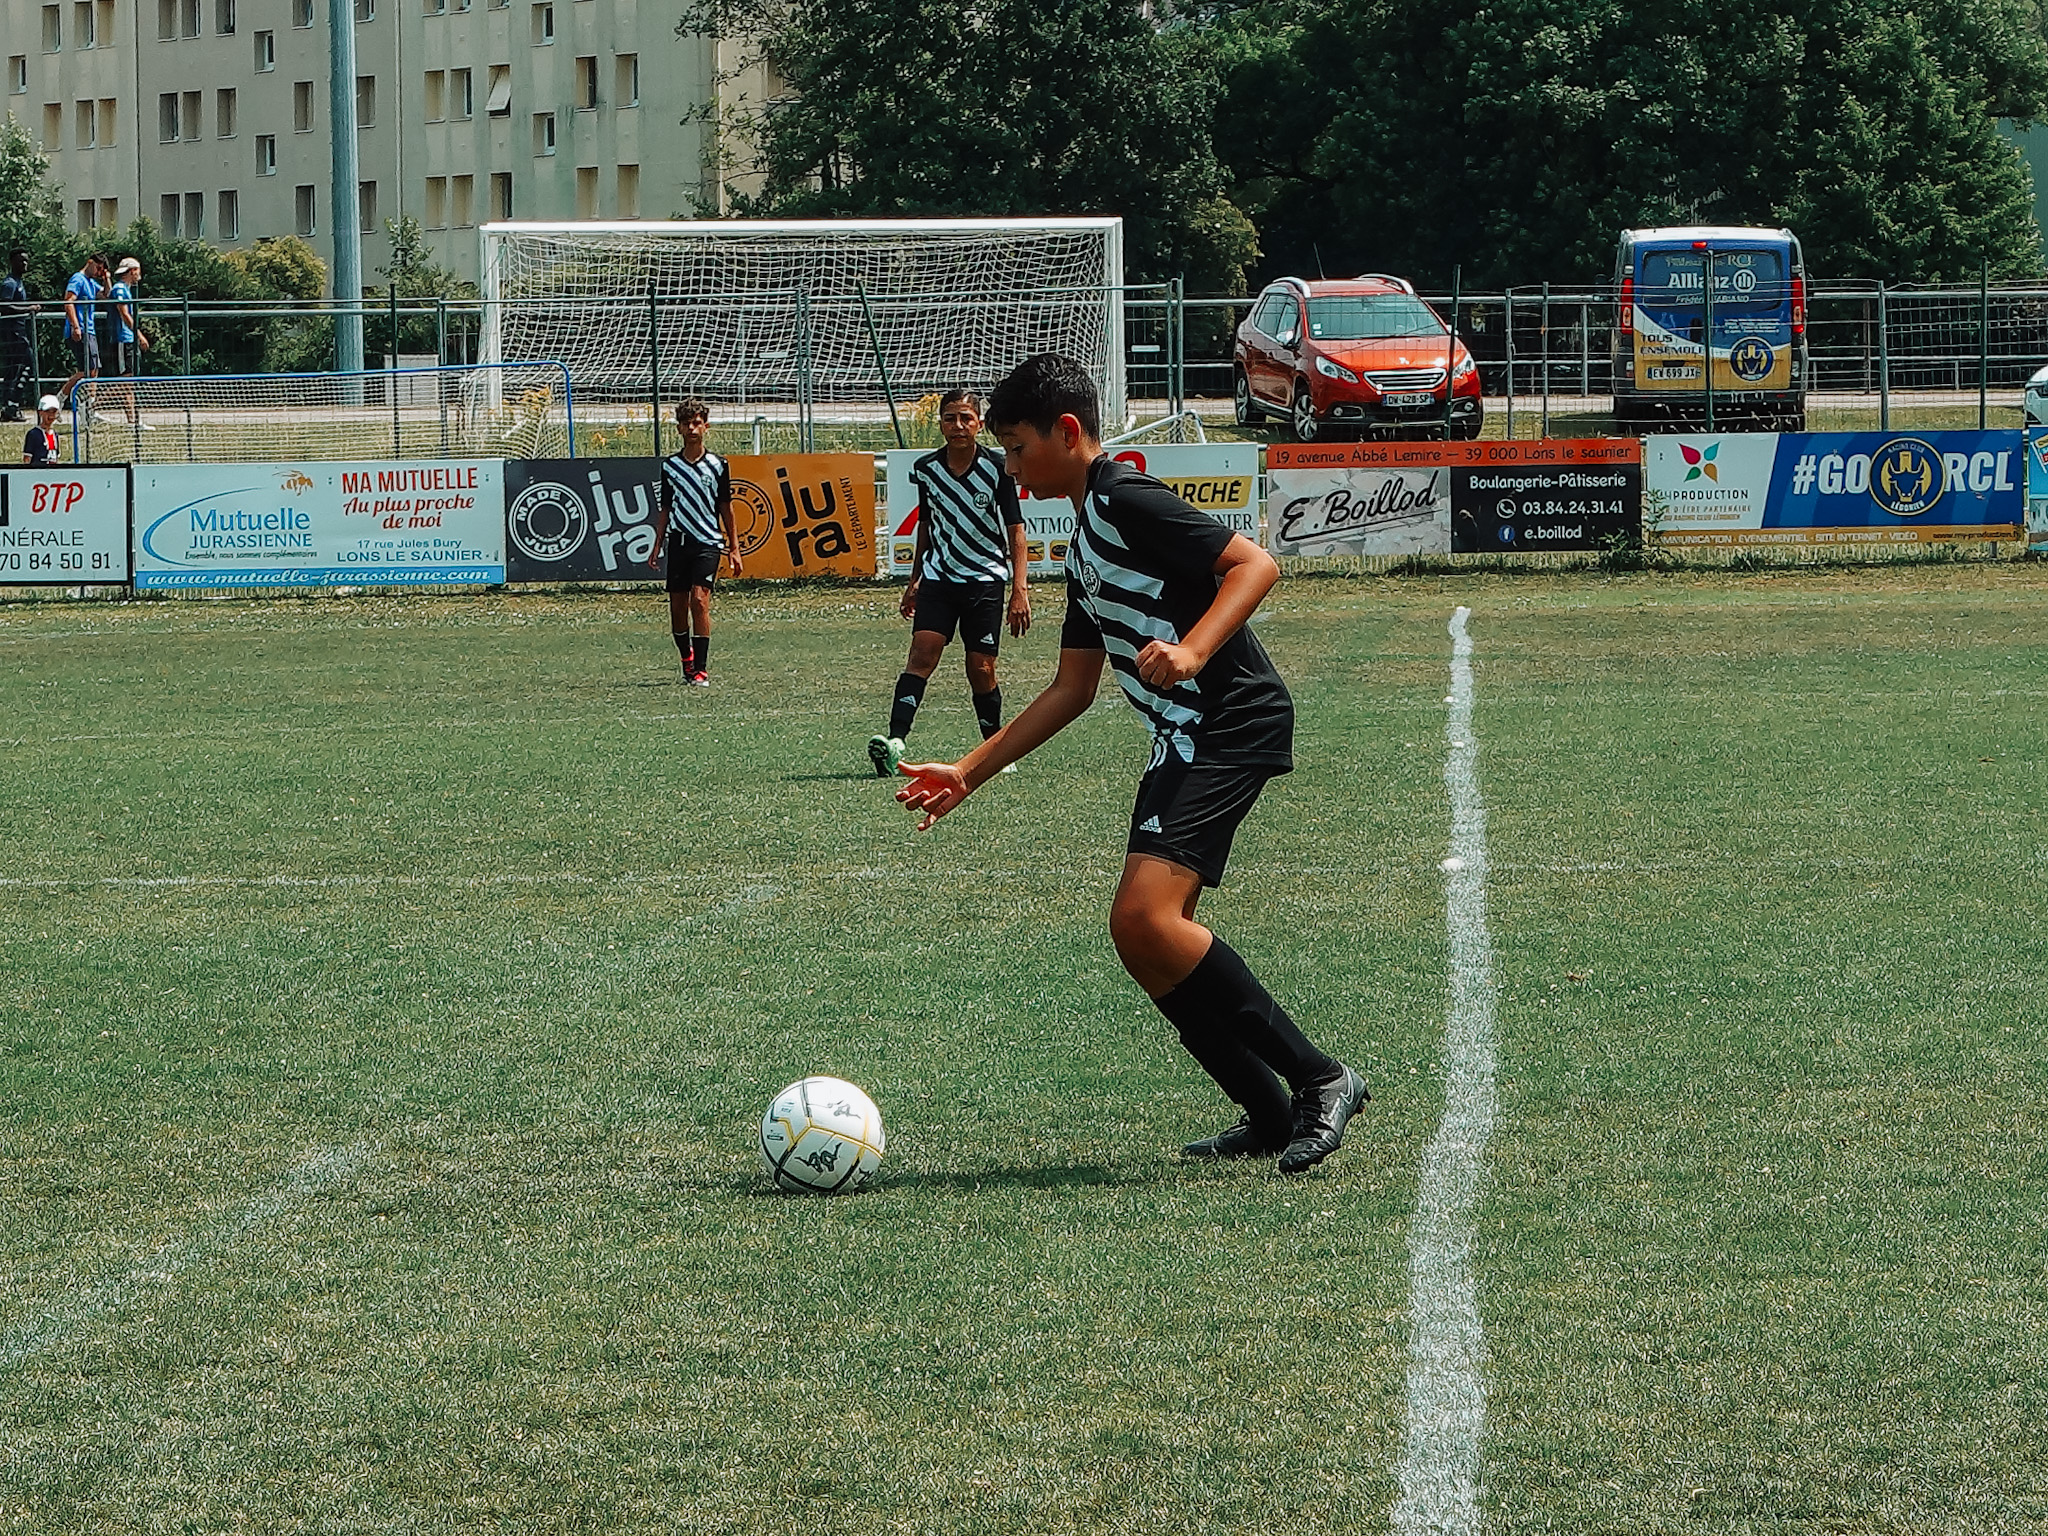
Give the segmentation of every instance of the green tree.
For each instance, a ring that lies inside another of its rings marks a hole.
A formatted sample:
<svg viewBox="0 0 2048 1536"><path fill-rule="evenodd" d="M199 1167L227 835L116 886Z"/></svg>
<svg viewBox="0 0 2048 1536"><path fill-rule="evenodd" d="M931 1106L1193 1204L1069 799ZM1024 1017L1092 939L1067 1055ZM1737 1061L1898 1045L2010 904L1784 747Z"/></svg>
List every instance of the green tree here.
<svg viewBox="0 0 2048 1536"><path fill-rule="evenodd" d="M1145 282L1184 274L1195 291L1236 287L1258 248L1249 220L1232 205L1208 127L1216 88L1195 28L1154 25L1131 0L996 0L983 6L950 0L878 0L856 7L833 0L695 0L679 31L714 32L744 42L743 60L764 62L789 94L730 127L752 155L738 170L762 177L759 195L734 198L743 213L791 216L1122 215L1129 276Z"/></svg>
<svg viewBox="0 0 2048 1536"><path fill-rule="evenodd" d="M1811 269L1827 275L1939 281L1972 276L1985 258L2000 275L2034 274L2042 262L2027 170L1995 122L2048 115L2048 50L2028 0L1645 0L1482 0L1476 7L1444 8L1410 0L1277 0L1230 11L1204 37L1223 89L1216 138L1280 266L1310 271L1318 253L1334 271L1386 266L1440 283L1458 261L1473 281L1606 277L1620 228L1670 222L1788 225L1803 237Z"/></svg>

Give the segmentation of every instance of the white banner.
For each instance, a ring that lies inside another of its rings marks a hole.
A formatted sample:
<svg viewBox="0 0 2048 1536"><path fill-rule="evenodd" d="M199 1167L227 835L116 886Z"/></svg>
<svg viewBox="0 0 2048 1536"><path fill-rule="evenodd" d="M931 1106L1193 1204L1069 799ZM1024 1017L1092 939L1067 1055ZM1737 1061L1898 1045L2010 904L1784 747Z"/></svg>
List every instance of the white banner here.
<svg viewBox="0 0 2048 1536"><path fill-rule="evenodd" d="M1451 502L1452 468L1418 452L1420 463L1399 466L1335 464L1296 467L1277 449L1270 454L1269 485L1267 546L1274 554L1301 556L1355 555L1372 557L1448 553L1451 548Z"/></svg>
<svg viewBox="0 0 2048 1536"><path fill-rule="evenodd" d="M120 583L129 579L127 473L119 467L0 470L0 585Z"/></svg>
<svg viewBox="0 0 2048 1536"><path fill-rule="evenodd" d="M1126 445L1110 449L1111 456L1163 481L1185 500L1257 543L1259 539L1258 446L1252 443ZM908 579L913 564L918 505L909 470L927 450L892 450L886 456L887 574ZM1037 500L1021 494L1026 526L1030 576L1055 576L1063 570L1073 521L1072 507L1065 499Z"/></svg>
<svg viewBox="0 0 2048 1536"><path fill-rule="evenodd" d="M505 579L505 528L501 460L402 462L385 461L137 466L134 471L135 585L139 588L353 584L376 585L501 584Z"/></svg>

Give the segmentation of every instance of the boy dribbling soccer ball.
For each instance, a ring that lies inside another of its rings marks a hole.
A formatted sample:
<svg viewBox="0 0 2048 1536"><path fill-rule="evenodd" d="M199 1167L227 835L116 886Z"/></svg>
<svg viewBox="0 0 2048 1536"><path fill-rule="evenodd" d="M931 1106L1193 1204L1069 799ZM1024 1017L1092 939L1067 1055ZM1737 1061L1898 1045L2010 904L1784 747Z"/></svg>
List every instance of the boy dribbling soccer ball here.
<svg viewBox="0 0 2048 1536"><path fill-rule="evenodd" d="M666 579L673 639L680 657L681 681L689 686L709 686L710 598L721 563L728 564L734 578L743 571L732 510L731 478L725 460L707 448L709 406L693 396L676 406L675 418L682 437L681 450L661 460L663 513L649 564L659 564L665 540L668 548Z"/></svg>
<svg viewBox="0 0 2048 1536"><path fill-rule="evenodd" d="M929 828L1001 769L1043 744L1090 707L1105 663L1153 731L1150 761L1138 787L1124 867L1110 915L1111 936L1124 967L1176 1029L1185 1047L1244 1113L1236 1125L1182 1149L1190 1159L1276 1155L1283 1173L1313 1168L1341 1144L1345 1125L1369 1097L1359 1075L1312 1043L1225 941L1193 918L1201 893L1222 878L1236 828L1272 777L1292 770L1293 709L1290 694L1246 622L1280 575L1271 555L1101 449L1097 393L1085 370L1071 358L1043 353L1019 365L991 394L988 416L1012 474L1034 497L1066 496L1076 508L1067 564L1067 608L1055 680L1021 712L956 764L900 764L910 782L897 796Z"/></svg>

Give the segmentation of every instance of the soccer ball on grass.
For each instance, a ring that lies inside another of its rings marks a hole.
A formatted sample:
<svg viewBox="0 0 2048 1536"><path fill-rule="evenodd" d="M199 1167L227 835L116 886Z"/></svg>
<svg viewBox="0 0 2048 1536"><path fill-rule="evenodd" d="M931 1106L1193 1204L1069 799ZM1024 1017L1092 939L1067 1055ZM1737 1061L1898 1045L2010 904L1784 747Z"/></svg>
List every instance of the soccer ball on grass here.
<svg viewBox="0 0 2048 1536"><path fill-rule="evenodd" d="M762 1120L759 1146L764 1167L777 1186L787 1192L823 1194L848 1193L861 1187L872 1175L884 1152L885 1140L879 1109L862 1089L833 1077L812 1076L791 1084L775 1096Z"/></svg>

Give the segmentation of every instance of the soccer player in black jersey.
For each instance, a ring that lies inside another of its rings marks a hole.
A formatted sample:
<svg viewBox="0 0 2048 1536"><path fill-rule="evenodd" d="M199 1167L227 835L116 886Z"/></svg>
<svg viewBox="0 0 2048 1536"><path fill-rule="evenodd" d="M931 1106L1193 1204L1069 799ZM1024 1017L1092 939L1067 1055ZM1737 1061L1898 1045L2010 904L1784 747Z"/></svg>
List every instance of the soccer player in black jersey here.
<svg viewBox="0 0 2048 1536"><path fill-rule="evenodd" d="M1001 457L980 447L980 399L973 391L956 387L941 397L939 423L946 447L918 459L911 472L919 507L912 577L901 601L901 612L914 626L906 667L897 680L887 733L870 738L867 751L879 777L894 774L929 679L958 626L974 708L984 740L1001 727L1001 698L996 671L1000 632L1006 621L1013 637L1021 637L1031 625L1025 535L1015 484L1004 471ZM1011 588L1005 616L1004 580Z"/></svg>
<svg viewBox="0 0 2048 1536"><path fill-rule="evenodd" d="M680 402L674 414L683 439L680 451L661 460L664 513L649 564L659 564L665 537L669 548L666 576L673 639L679 652L682 682L699 687L708 686L710 599L720 564L726 562L735 578L743 572L733 518L731 480L725 460L706 446L710 407L695 396Z"/></svg>
<svg viewBox="0 0 2048 1536"><path fill-rule="evenodd" d="M1085 370L1071 358L1043 353L1025 361L991 392L988 420L1006 450L1008 471L1034 496L1067 496L1076 508L1067 564L1067 607L1055 680L1007 725L956 764L901 764L911 782L897 795L929 828L1001 768L1040 746L1090 707L1106 660L1129 700L1153 727L1150 759L1136 796L1125 863L1110 915L1110 932L1124 967L1176 1029L1185 1047L1244 1113L1235 1126L1183 1149L1191 1159L1278 1154L1283 1173L1312 1168L1340 1145L1346 1124L1369 1097L1359 1075L1312 1044L1225 941L1194 919L1202 889L1220 882L1236 828L1271 777L1292 770L1292 698L1246 622L1280 574L1271 556L1149 477L1102 454L1096 391Z"/></svg>

